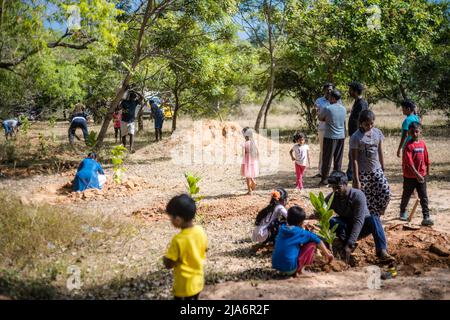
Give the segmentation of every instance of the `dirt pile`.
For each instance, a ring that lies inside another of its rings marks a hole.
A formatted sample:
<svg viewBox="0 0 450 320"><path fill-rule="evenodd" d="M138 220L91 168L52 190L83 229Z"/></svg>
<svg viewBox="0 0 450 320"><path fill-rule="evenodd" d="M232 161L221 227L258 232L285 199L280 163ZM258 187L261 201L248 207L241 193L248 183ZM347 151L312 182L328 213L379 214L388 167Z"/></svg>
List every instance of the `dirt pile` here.
<svg viewBox="0 0 450 320"><path fill-rule="evenodd" d="M429 228L421 228L418 230L407 230L400 224L386 227L386 236L388 240L389 253L396 258L397 262L398 270L407 275L420 274L431 269L433 267L450 268L450 259L449 254L450 242L447 235ZM358 242L358 246L354 253L357 266L363 266L373 264L377 264L377 260L375 256L375 250L373 240L370 236Z"/></svg>
<svg viewBox="0 0 450 320"><path fill-rule="evenodd" d="M243 195L224 198L203 200L198 203L197 210L197 220L206 223L214 221L222 221L230 218L246 216L256 217L257 213L269 203L270 196L255 195L251 196ZM157 221L165 218L165 210L167 201L161 201L156 202L150 207L140 209L133 212L134 216L150 221ZM310 204L297 197L289 198L289 206L298 205L304 208L309 208Z"/></svg>
<svg viewBox="0 0 450 320"><path fill-rule="evenodd" d="M121 197L127 197L137 192L147 189L155 188L157 187L138 177L129 177L119 184L117 184L111 181L107 181L101 190L97 189L88 189L82 192L73 192L71 182L62 185L60 184L52 184L43 186L37 189L31 196L21 197L21 201L25 204L45 202L52 204L65 204L82 201L101 200L115 199Z"/></svg>
<svg viewBox="0 0 450 320"><path fill-rule="evenodd" d="M242 144L244 140L242 133L242 128L237 122L222 122L214 120L209 120L205 121L196 121L192 128L176 130L169 139L165 139L160 143L143 148L137 151L133 156L134 160L144 157L151 157L154 153L170 156L172 160L180 164L208 164L212 165L217 164L240 164L242 152ZM278 150L279 146L278 142L255 132L253 136L258 146L261 164L270 163L270 157Z"/></svg>

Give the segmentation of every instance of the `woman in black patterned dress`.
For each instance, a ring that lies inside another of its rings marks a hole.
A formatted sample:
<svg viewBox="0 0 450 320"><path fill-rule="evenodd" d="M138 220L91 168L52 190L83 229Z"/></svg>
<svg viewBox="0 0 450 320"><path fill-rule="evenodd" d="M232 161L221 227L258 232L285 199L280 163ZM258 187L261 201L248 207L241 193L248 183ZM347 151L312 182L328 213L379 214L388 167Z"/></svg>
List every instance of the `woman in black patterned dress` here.
<svg viewBox="0 0 450 320"><path fill-rule="evenodd" d="M383 133L379 129L374 127L375 115L371 110L365 110L360 114L359 121L359 129L350 137L350 145L353 163L353 187L362 190L366 196L368 208L371 214L379 216L384 214L390 200L390 188L387 180L384 174L384 163L382 143L384 139Z"/></svg>

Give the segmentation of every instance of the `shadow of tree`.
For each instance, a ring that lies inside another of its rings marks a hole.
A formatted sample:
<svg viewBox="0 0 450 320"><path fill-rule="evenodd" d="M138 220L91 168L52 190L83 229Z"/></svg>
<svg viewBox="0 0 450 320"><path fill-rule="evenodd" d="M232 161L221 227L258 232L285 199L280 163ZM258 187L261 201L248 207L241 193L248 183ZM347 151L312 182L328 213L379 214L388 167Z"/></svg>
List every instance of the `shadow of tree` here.
<svg viewBox="0 0 450 320"><path fill-rule="evenodd" d="M275 174L267 175L262 176L258 178L260 188L271 190L269 189L275 189L281 187L286 189L295 188L296 186L296 179L294 170L290 171L280 171ZM319 188L318 184L320 180L311 176L304 176L303 181L304 187L312 189Z"/></svg>
<svg viewBox="0 0 450 320"><path fill-rule="evenodd" d="M172 299L172 271L168 270L159 270L134 277L118 277L106 282L87 287L82 286L80 290L75 290L70 292L64 287L54 285L49 279L26 279L16 276L10 275L4 272L0 273L0 295L12 299L36 299L40 300L45 299L72 299L76 300L83 299L131 299L135 300L148 299ZM205 275L205 284L208 285L229 281L265 280L274 279L286 279L287 277L270 268L253 268L247 270L236 272L218 272L206 270Z"/></svg>

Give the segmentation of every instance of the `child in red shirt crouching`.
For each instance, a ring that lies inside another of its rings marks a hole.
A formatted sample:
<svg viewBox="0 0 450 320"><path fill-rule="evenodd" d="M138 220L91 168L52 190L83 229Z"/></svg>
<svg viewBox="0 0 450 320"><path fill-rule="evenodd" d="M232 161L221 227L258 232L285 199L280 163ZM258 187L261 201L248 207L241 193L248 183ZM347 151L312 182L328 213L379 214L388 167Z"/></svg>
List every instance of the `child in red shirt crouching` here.
<svg viewBox="0 0 450 320"><path fill-rule="evenodd" d="M419 139L421 132L421 126L419 122L414 122L409 125L408 130L409 135L411 138L404 147L402 162L403 176L403 189L402 198L400 206L400 220L407 220L406 208L413 192L417 190L420 201L423 216L422 225L427 226L431 226L435 223L430 218L429 214L428 199L426 188L426 181L425 177L429 174L430 163L427 148L425 142Z"/></svg>

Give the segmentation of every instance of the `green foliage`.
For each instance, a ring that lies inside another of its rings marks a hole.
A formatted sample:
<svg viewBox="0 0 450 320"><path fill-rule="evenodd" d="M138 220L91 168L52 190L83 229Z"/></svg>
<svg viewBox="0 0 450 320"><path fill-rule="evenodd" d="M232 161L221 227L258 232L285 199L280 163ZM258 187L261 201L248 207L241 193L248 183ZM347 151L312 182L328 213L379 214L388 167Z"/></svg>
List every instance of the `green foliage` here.
<svg viewBox="0 0 450 320"><path fill-rule="evenodd" d="M42 1L3 1L1 11L0 89L1 111L6 113L19 105L30 105L30 100L38 107L42 107L45 114L50 114L57 110L61 110L87 96L104 96L110 94L114 87L109 80L117 75L119 70L115 71L112 61L119 42L127 25L115 18L123 13L115 7L115 1L105 0L84 0L76 1L44 0ZM81 18L81 29L66 31L54 26L66 26L69 16L67 11L70 5L78 6ZM93 83L97 84L94 90L90 90ZM104 66L107 59L108 67Z"/></svg>
<svg viewBox="0 0 450 320"><path fill-rule="evenodd" d="M198 185L198 183L201 179L201 177L197 175L192 173L187 172L184 174L186 179L187 185L187 191L190 196L197 202L203 199L205 197L203 196L197 196L197 195L200 191L200 189Z"/></svg>
<svg viewBox="0 0 450 320"><path fill-rule="evenodd" d="M25 134L23 135L27 135L29 130L31 126L31 124L27 116L25 115L19 117L19 121L22 123L20 127L21 131Z"/></svg>
<svg viewBox="0 0 450 320"><path fill-rule="evenodd" d="M89 149L93 151L97 143L97 132L91 130L88 135L86 145L87 145Z"/></svg>
<svg viewBox="0 0 450 320"><path fill-rule="evenodd" d="M48 154L49 149L46 137L45 136L43 133L39 133L38 135L39 147L39 153L41 157L46 157Z"/></svg>
<svg viewBox="0 0 450 320"><path fill-rule="evenodd" d="M52 114L49 119L49 125L51 129L53 129L55 128L57 122L57 118L56 114ZM52 130L51 135L52 142L55 142L56 140L56 136L54 131Z"/></svg>
<svg viewBox="0 0 450 320"><path fill-rule="evenodd" d="M121 183L122 176L125 169L123 166L125 156L126 156L127 149L122 145L117 145L111 150L113 169L114 173L113 174L113 181L118 184Z"/></svg>
<svg viewBox="0 0 450 320"><path fill-rule="evenodd" d="M397 102L407 96L416 99L425 92L432 95L436 90L435 82L425 80L421 82L421 78L427 78L434 73L413 68L419 61L423 61L433 48L443 26L449 24L443 18L448 9L445 5L433 3L427 0L365 1L356 0L348 1L336 1L318 0L313 3L306 1L289 1L288 17L286 27L286 45L280 54L278 71L279 87L292 93L301 102L302 114L306 116L312 127L315 125L314 100L321 95L321 85L326 81L334 82L343 94L347 93L347 83L356 80L363 82L369 90L365 93L372 104L383 97ZM381 19L372 19L375 4L381 12ZM375 28L370 23L377 20L381 24Z"/></svg>
<svg viewBox="0 0 450 320"><path fill-rule="evenodd" d="M51 128L55 128L57 120L57 118L56 114L52 114L49 119L49 124Z"/></svg>
<svg viewBox="0 0 450 320"><path fill-rule="evenodd" d="M8 116L18 105L33 105L43 108L44 115L52 115L83 99L98 122L106 115L105 110L126 72L131 69L131 83L138 83L140 89L164 92L170 92L176 115L185 112L195 116L216 116L223 117L241 103L255 101L255 95L267 90L272 57L275 71L275 92L278 98L282 95L291 95L298 101L301 116L305 117L311 130L315 130L316 120L314 101L321 93L321 85L326 81L334 81L345 95L348 81L359 80L367 86L366 96L371 103L384 97L397 102L406 96L416 100L421 108L442 110L450 115L448 104L448 66L449 3L423 0L395 0L305 1L225 0L171 1L161 12L153 13L143 36L140 64L132 68L137 37L146 3L136 12L130 9L130 1L90 0L75 1L81 13L81 29L71 31L61 39L62 31L48 26L44 21L61 25L67 22L69 5L74 5L73 1L45 0L40 1L4 1L2 8L0 64L0 86L1 116ZM238 21L242 30L252 35L247 39L237 39ZM272 30L272 50L270 50L268 34ZM80 46L84 49L71 49L66 47ZM13 61L21 61L15 65L7 66ZM381 15L374 18L379 8Z"/></svg>
<svg viewBox="0 0 450 320"><path fill-rule="evenodd" d="M314 193L310 192L310 201L319 217L319 223L320 229L319 234L328 244L330 248L331 248L334 241L336 237L336 233L335 232L338 226L337 224L332 228L330 230L330 220L334 214L334 210L329 209L333 201L334 192L326 204L325 198L322 192L320 192L318 198Z"/></svg>

